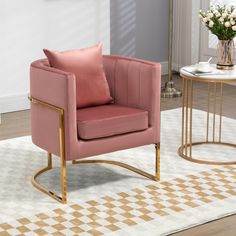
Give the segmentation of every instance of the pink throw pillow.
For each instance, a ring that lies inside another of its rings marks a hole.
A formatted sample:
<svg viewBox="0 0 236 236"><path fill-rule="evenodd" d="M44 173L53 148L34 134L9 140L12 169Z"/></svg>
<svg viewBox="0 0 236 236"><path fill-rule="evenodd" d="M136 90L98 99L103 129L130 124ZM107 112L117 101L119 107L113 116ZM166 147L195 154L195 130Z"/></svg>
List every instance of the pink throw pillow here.
<svg viewBox="0 0 236 236"><path fill-rule="evenodd" d="M76 78L76 100L77 108L81 108L96 105L103 105L112 101L114 101L110 95L109 87L106 79L103 67L102 54L102 43L98 43L98 44L92 47L87 48L78 50L73 50L61 52L53 51L46 49L43 50L48 59L51 66L58 69L75 74Z"/></svg>

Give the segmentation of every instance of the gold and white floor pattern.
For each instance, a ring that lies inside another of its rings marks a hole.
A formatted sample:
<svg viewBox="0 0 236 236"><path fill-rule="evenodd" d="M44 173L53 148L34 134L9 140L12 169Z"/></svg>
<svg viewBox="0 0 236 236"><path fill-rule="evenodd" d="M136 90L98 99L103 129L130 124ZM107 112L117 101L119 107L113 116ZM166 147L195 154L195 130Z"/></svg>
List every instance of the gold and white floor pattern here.
<svg viewBox="0 0 236 236"><path fill-rule="evenodd" d="M236 165L226 166L214 166L197 164L183 160L178 156L177 151L180 144L181 120L181 109L162 112L161 157L161 182L155 182L139 176L127 170L114 166L98 164L90 164L73 166L68 164L67 180L68 186L68 205L62 205L34 188L29 181L35 171L46 164L46 153L32 144L30 137L25 137L2 141L0 143L0 235L113 235L151 235L164 235L228 215L236 213ZM152 172L154 171L154 145L137 148L104 155L104 158L126 162ZM236 159L236 150L219 146L199 148L192 154L214 160L231 160ZM58 158L55 156L55 164L56 168L40 177L40 181L49 188L59 193L60 185ZM223 140L230 142L235 141L236 121L223 117ZM203 123L205 119L205 112L194 110L194 126L196 130L194 140L199 140L205 131Z"/></svg>

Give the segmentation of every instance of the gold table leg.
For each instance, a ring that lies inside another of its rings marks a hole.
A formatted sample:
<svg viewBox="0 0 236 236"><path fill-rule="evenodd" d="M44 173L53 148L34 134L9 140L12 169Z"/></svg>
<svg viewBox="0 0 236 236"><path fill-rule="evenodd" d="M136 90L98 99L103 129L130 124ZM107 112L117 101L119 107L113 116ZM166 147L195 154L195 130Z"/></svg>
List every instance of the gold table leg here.
<svg viewBox="0 0 236 236"><path fill-rule="evenodd" d="M219 82L220 84L220 90L219 113L219 137L220 138L216 139L216 122L217 100L217 82L208 82L208 91L207 110L206 137L205 141L193 142L192 138L193 130L192 132L193 126L192 121L193 113L192 115L193 101L193 80L190 78L183 77L182 88L183 93L182 104L182 132L181 145L178 150L179 156L189 161L190 161L202 164L221 165L229 165L236 164L236 161L224 162L226 161L219 162L211 161L207 161L195 158L192 155L192 150L193 146L209 144L221 145L228 146L236 148L236 144L229 143L225 142L222 142L222 114L223 86L223 82ZM211 134L209 138L210 122L210 108L211 102L213 107L212 122L212 141L211 138ZM213 83L212 93L211 91L211 83Z"/></svg>

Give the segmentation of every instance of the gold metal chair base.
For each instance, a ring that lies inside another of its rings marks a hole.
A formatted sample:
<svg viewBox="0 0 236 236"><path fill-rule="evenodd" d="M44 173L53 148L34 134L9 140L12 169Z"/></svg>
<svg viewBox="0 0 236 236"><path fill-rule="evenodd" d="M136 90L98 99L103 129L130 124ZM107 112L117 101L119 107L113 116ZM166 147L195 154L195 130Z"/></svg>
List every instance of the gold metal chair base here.
<svg viewBox="0 0 236 236"><path fill-rule="evenodd" d="M33 186L35 187L44 193L45 193L54 199L61 203L65 204L66 202L66 195L64 194L61 195L63 196L59 196L54 193L51 191L47 189L43 186L37 181L37 177L46 172L52 169L52 157L51 153L48 153L48 163L47 167L45 167L36 172L33 176L31 180Z"/></svg>
<svg viewBox="0 0 236 236"><path fill-rule="evenodd" d="M160 144L156 144L155 146L156 152L156 160L155 171L155 175L153 175L139 169L124 163L116 161L104 160L76 160L72 161L72 164L86 164L97 163L110 164L122 167L130 170L134 172L152 180L156 181L160 180ZM51 153L48 153L48 163L47 167L43 168L36 172L32 178L32 182L33 186L40 190L59 202L65 204L67 203L66 188L66 172L61 171L62 187L62 196L59 196L47 189L43 186L37 181L37 177L46 172L52 169L52 157ZM62 170L66 168L64 162L61 163L61 168Z"/></svg>
<svg viewBox="0 0 236 236"><path fill-rule="evenodd" d="M194 158L188 155L188 151L186 149L190 148L191 146L204 145L213 144L218 145L222 145L229 146L235 148L236 148L236 146L235 144L220 142L193 142L195 143L184 145L179 147L178 152L179 156L186 160L197 163L202 164L219 165L231 165L236 164L236 161L227 162L221 161L223 162L209 161L203 160Z"/></svg>
<svg viewBox="0 0 236 236"><path fill-rule="evenodd" d="M116 161L102 160L76 160L71 163L73 164L88 164L97 163L106 164L110 164L122 167L132 171L136 173L152 180L156 181L160 180L160 177L158 176L152 175L139 169L124 163Z"/></svg>
<svg viewBox="0 0 236 236"><path fill-rule="evenodd" d="M66 179L66 169L65 146L65 137L64 114L64 109L42 101L35 98L29 96L29 100L30 100L32 104L38 105L46 108L52 110L58 114L59 122L60 123L59 130L60 149L61 171L61 196L57 195L43 186L37 181L37 177L47 171L52 170L52 154L48 152L48 163L47 167L39 170L35 174L32 178L32 182L33 186L40 190L61 203L66 204L67 202ZM155 143L156 155L155 175L152 175L136 168L131 166L124 163L114 161L104 160L76 160L71 163L75 164L96 163L104 163L111 164L123 167L128 169L136 173L156 181L160 179L160 143L156 144Z"/></svg>

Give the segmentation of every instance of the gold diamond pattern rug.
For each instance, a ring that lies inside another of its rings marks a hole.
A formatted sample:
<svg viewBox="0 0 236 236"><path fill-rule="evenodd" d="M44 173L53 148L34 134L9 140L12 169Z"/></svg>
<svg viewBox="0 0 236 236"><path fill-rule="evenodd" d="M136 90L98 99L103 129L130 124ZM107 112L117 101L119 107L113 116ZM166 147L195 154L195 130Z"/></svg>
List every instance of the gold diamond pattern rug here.
<svg viewBox="0 0 236 236"><path fill-rule="evenodd" d="M236 166L219 166L201 165L183 160L177 154L177 149L180 144L181 116L181 109L169 110L162 113L161 158L161 182L151 181L118 167L103 165L88 165L74 166L68 165L68 204L63 206L32 187L30 180L32 174L46 162L46 156L43 150L39 149L32 144L29 136L0 142L0 155L1 159L0 172L0 235L116 235L165 235L219 218L236 213ZM104 159L121 160L152 172L154 161L154 147L152 145L104 155ZM222 147L214 147L214 153L211 146L198 151L201 156L225 160L235 158L236 150L230 149L222 152ZM58 192L60 185L57 157L55 157L56 168L41 177L40 181L50 188ZM227 141L233 140L236 129L236 121L224 117L224 131L232 130L227 137ZM195 125L198 131L194 139L204 132L204 128L200 125L205 113L194 109Z"/></svg>

